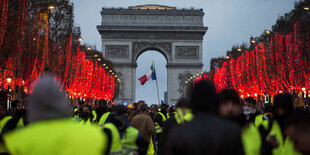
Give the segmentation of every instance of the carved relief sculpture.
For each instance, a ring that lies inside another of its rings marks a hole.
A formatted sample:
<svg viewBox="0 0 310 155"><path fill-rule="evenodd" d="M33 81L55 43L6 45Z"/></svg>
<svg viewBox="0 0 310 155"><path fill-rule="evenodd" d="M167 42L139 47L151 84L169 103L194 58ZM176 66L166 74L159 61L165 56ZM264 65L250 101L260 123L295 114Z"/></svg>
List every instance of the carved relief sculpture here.
<svg viewBox="0 0 310 155"><path fill-rule="evenodd" d="M106 45L106 50L105 48L106 54L106 58L128 58L129 56L129 47L126 45Z"/></svg>
<svg viewBox="0 0 310 155"><path fill-rule="evenodd" d="M176 50L175 57L178 59L199 59L199 51L198 53L199 47L197 46L176 46Z"/></svg>

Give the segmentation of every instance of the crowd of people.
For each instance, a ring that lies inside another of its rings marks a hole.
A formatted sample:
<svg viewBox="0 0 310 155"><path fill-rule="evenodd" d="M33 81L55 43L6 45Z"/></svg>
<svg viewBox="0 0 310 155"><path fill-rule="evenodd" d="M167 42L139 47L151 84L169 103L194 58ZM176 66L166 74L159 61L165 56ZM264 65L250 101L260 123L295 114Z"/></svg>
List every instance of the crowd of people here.
<svg viewBox="0 0 310 155"><path fill-rule="evenodd" d="M153 104L149 105L142 100L137 103L126 105L108 105L105 100L99 100L96 105L87 104L82 100L76 105L68 104L59 84L53 77L45 76L37 82L32 93L27 100L27 105L16 100L12 102L11 110L8 110L5 98L0 100L0 129L1 135L0 154L25 155L53 155L88 154L95 155L99 154L116 155L241 155L306 155L310 154L310 112L308 107L295 107L289 94L279 94L274 97L273 103L258 106L257 101L252 97L241 99L236 91L232 89L225 89L217 93L212 82L204 80L197 83L193 88L189 97L180 98L175 107L167 104Z"/></svg>

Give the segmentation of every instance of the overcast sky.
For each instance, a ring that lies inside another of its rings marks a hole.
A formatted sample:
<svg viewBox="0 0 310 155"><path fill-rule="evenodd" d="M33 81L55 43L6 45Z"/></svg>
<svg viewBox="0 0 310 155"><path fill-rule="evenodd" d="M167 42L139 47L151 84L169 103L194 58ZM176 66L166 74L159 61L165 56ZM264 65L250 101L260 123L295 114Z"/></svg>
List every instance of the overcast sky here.
<svg viewBox="0 0 310 155"><path fill-rule="evenodd" d="M243 41L248 43L251 36L258 36L267 29L271 29L271 27L276 21L279 16L293 9L295 0L70 0L74 2L75 14L75 19L76 25L80 26L84 43L94 45L96 44L98 50L101 50L101 38L96 28L101 22L101 17L100 12L103 7L124 7L147 4L158 4L162 5L175 6L179 8L188 8L192 7L197 8L203 8L205 13L204 20L204 25L209 28L204 38L203 45L203 55L204 71L209 71L211 58L225 56L227 50L231 49L234 44L241 44ZM140 56L137 61L138 65L137 70L137 79L146 73L150 66L153 59L155 61L160 91L160 97L163 101L163 94L167 89L167 71L165 67L166 61L163 55L155 51L147 51ZM144 86L140 86L138 80L137 81L136 100L143 99L149 104L157 103L155 82L153 81L148 83Z"/></svg>

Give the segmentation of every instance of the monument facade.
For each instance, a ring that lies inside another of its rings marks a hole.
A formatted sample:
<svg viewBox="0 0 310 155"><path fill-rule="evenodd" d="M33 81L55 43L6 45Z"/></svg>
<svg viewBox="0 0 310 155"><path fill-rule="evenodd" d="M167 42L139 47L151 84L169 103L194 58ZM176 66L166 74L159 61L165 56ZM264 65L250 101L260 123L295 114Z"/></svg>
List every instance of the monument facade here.
<svg viewBox="0 0 310 155"><path fill-rule="evenodd" d="M203 19L204 13L202 9L178 9L173 7L158 5L142 5L140 6L134 6L127 8L102 8L101 14L102 16L102 22L97 27L102 39L102 51L104 57L112 61L118 77L121 81L119 88L119 92L114 103L131 103L135 102L135 86L138 81L136 74L137 60L142 53L149 50L154 50L163 54L167 61L167 95L169 104L174 104L180 97L185 95L185 82L189 77L202 71L202 58L203 54L202 49L202 44L203 38L208 28L203 26Z"/></svg>

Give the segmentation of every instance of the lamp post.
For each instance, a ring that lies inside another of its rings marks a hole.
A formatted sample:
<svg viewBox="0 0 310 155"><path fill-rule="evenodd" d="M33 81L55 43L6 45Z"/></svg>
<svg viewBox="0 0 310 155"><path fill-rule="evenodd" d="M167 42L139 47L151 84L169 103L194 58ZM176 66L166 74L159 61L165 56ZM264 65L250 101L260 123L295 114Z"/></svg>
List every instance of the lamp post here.
<svg viewBox="0 0 310 155"><path fill-rule="evenodd" d="M9 77L5 80L7 80L8 87L7 98L7 110L11 109L10 108L10 104L11 98L9 93L11 92L11 87L12 79L13 78Z"/></svg>

